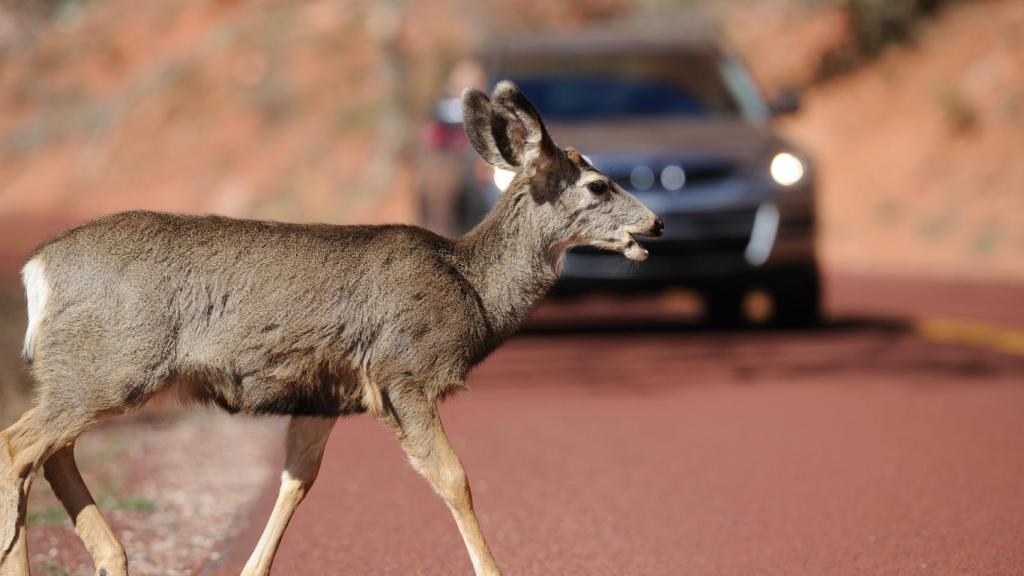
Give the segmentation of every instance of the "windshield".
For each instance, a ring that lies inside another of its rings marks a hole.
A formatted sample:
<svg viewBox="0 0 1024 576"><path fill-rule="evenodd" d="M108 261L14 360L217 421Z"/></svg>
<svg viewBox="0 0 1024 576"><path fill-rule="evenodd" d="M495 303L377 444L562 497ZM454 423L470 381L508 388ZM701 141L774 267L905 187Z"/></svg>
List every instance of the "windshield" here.
<svg viewBox="0 0 1024 576"><path fill-rule="evenodd" d="M544 117L556 121L578 121L621 118L735 116L745 113L744 104L733 91L733 84L725 74L725 62L716 55L675 53L662 55L540 57L506 62L501 76L511 78L537 106Z"/></svg>

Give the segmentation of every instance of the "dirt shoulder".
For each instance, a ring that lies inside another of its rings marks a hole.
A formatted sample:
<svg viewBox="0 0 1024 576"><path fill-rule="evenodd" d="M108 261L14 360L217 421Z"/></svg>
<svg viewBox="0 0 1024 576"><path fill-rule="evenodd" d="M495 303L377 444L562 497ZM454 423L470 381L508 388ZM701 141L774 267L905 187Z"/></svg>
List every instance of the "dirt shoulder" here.
<svg viewBox="0 0 1024 576"><path fill-rule="evenodd" d="M217 564L220 544L236 535L247 512L276 468L276 455L283 431L280 420L228 416L218 411L202 409L188 411L157 407L98 427L78 441L77 454L82 473L107 518L126 548L132 575L170 576L191 574L207 563ZM34 573L49 575L93 574L92 562L74 532L69 518L41 476L34 485L28 511L30 556Z"/></svg>
<svg viewBox="0 0 1024 576"><path fill-rule="evenodd" d="M80 438L76 450L81 471L99 505L126 548L133 575L167 576L193 574L201 565L218 562L218 544L234 536L263 487L274 476L283 439L282 420L233 417L215 409L183 408L158 401L136 414L103 422ZM92 562L73 530L72 523L41 474L34 483L28 510L30 556L34 573L48 576L93 574ZM0 286L0 428L6 427L31 404L32 383L18 355L24 330L24 301L14 278L7 276Z"/></svg>

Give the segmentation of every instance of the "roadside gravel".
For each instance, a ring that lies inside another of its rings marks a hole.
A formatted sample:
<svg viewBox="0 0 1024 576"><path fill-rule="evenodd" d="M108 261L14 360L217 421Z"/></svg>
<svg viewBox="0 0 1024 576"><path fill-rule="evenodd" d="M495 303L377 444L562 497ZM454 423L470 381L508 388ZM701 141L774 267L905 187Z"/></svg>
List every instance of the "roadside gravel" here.
<svg viewBox="0 0 1024 576"><path fill-rule="evenodd" d="M192 574L205 565L219 562L218 544L235 536L255 499L276 470L283 431L283 420L233 417L212 409L181 409L156 406L138 414L102 425L78 441L77 454L83 476L127 551L131 573L135 576L175 576ZM29 543L34 573L50 576L94 574L91 560L74 533L71 522L41 476L35 484L29 507Z"/></svg>

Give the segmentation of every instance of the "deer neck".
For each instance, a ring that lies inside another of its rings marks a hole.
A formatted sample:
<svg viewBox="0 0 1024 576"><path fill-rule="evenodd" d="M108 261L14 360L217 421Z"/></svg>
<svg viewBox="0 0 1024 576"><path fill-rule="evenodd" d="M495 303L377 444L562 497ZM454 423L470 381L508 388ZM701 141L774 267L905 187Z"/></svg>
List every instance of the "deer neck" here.
<svg viewBox="0 0 1024 576"><path fill-rule="evenodd" d="M557 231L544 221L542 210L535 205L531 206L532 201L527 193L505 192L485 219L475 228L457 241L465 254L465 276L477 291L494 335L500 339L510 334L524 322L557 279L558 267L565 250L556 239Z"/></svg>

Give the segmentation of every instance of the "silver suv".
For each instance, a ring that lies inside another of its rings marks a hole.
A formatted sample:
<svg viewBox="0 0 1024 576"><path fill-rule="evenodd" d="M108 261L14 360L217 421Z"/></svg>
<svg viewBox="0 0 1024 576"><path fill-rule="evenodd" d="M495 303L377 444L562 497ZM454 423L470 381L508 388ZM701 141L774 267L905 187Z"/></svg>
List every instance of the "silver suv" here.
<svg viewBox="0 0 1024 576"><path fill-rule="evenodd" d="M740 321L742 300L751 288L761 288L772 294L775 321L806 324L818 320L820 301L819 275L815 251L815 203L813 167L806 154L772 130L774 117L797 109L796 97L787 93L767 103L741 62L723 50L713 35L593 30L570 34L495 42L481 58L490 83L506 77L516 82L541 111L555 139L573 143L595 165L664 218L665 230L663 238L643 241L651 257L640 266L625 266L619 256L591 248L575 248L567 258L555 293L562 294L596 291L631 292L681 286L697 289L705 296L711 320L723 323ZM458 143L461 132L456 101L441 100L432 129L449 136L450 149L462 165L459 189L451 202L457 234L474 226L499 196L510 175L481 166L471 153Z"/></svg>

